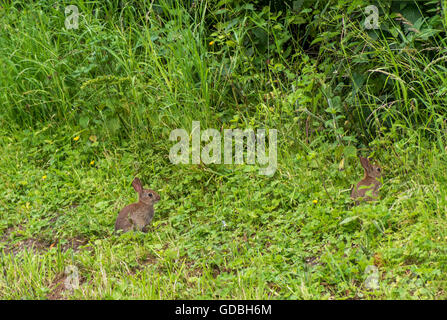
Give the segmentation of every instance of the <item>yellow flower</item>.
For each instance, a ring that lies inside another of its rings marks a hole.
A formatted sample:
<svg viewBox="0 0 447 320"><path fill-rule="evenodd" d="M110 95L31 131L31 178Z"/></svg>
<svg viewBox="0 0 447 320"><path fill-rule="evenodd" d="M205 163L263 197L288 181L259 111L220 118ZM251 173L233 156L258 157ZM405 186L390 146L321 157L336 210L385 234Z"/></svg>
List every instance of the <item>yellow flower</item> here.
<svg viewBox="0 0 447 320"><path fill-rule="evenodd" d="M313 200L313 204L317 204L318 202L318 200Z"/></svg>
<svg viewBox="0 0 447 320"><path fill-rule="evenodd" d="M41 177L43 178L42 179L44 180L48 177L45 175Z"/></svg>
<svg viewBox="0 0 447 320"><path fill-rule="evenodd" d="M80 138L81 137L77 136L73 138L74 141L78 141Z"/></svg>
<svg viewBox="0 0 447 320"><path fill-rule="evenodd" d="M94 165L95 161L93 159L90 163L90 165Z"/></svg>
<svg viewBox="0 0 447 320"><path fill-rule="evenodd" d="M208 43L210 44L208 45L213 45L214 43L214 41L212 41Z"/></svg>

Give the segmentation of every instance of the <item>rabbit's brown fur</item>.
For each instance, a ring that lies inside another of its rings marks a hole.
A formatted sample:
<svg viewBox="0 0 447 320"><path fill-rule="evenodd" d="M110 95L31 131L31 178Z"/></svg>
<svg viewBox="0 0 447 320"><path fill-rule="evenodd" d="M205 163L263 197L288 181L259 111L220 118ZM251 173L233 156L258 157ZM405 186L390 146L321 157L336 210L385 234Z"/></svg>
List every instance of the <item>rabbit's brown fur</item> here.
<svg viewBox="0 0 447 320"><path fill-rule="evenodd" d="M370 201L376 201L379 197L379 188L381 187L381 183L377 179L381 177L381 170L380 166L374 165L370 163L369 159L363 157L359 157L362 165L364 169L364 176L362 180L352 189L351 194L351 198L356 200L356 204L358 204L359 200Z"/></svg>
<svg viewBox="0 0 447 320"><path fill-rule="evenodd" d="M141 181L137 178L132 181L132 185L139 196L139 202L131 204L123 208L118 215L115 225L115 230L121 230L124 232L131 230L147 232L146 228L150 223L154 216L154 209L153 205L160 200L159 194L150 189L143 189Z"/></svg>

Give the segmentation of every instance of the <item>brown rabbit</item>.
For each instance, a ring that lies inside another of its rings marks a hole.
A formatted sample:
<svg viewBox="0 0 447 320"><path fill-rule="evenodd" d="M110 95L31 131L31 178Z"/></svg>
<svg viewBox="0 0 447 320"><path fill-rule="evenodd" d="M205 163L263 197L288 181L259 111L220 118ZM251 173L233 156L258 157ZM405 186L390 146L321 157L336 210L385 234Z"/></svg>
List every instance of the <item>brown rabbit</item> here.
<svg viewBox="0 0 447 320"><path fill-rule="evenodd" d="M152 220L154 215L154 209L153 205L160 200L159 194L152 190L148 189L143 189L140 179L136 177L131 184L139 196L139 202L128 205L119 212L115 225L115 230L122 230L125 232L132 230L147 232L146 228Z"/></svg>
<svg viewBox="0 0 447 320"><path fill-rule="evenodd" d="M351 194L351 198L356 200L356 204L359 204L360 200L369 201L373 201L377 200L379 196L378 191L381 186L381 184L377 179L381 177L381 170L380 166L374 165L370 163L369 159L360 156L359 158L362 165L364 169L364 176L362 180L352 189Z"/></svg>

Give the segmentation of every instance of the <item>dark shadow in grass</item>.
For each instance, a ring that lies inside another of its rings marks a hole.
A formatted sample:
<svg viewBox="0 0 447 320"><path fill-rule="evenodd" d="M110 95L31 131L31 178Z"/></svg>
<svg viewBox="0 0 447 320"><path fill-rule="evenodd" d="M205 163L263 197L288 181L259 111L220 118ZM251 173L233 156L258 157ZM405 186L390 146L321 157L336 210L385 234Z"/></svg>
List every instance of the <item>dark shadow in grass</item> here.
<svg viewBox="0 0 447 320"><path fill-rule="evenodd" d="M20 227L9 227L0 239L0 242L5 244L4 250L6 254L11 253L14 255L21 251L27 250L28 251L35 251L40 252L49 250L54 247L60 247L61 252L65 252L70 249L76 252L82 249L91 249L90 247L86 247L88 239L81 237L73 237L66 239L41 239L33 237L25 239L16 240L12 240L11 236L15 231L19 230L19 231L24 229Z"/></svg>

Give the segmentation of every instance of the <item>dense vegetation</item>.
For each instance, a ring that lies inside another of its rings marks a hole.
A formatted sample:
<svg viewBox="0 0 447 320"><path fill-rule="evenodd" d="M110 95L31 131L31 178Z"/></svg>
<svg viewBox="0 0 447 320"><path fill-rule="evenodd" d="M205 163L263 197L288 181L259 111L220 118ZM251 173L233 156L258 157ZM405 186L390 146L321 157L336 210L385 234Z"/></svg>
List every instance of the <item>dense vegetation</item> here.
<svg viewBox="0 0 447 320"><path fill-rule="evenodd" d="M42 1L0 0L0 297L4 299L148 298L295 299L446 298L447 246L446 112L447 100L447 21L445 1L376 1L380 24L377 30L365 28L367 0L309 1L135 1ZM272 177L260 175L256 164L174 165L169 159L171 130L184 127L190 133L192 121L200 121L202 128L276 129L278 133L278 168ZM162 196L149 232L113 233L118 210L137 199L129 183L136 176ZM381 164L383 171L381 201L353 206L349 190L363 176L357 155L370 156ZM66 29L67 5L76 5L79 11L79 28ZM80 287L71 290L65 285L76 269ZM374 289L369 283L377 275Z"/></svg>

